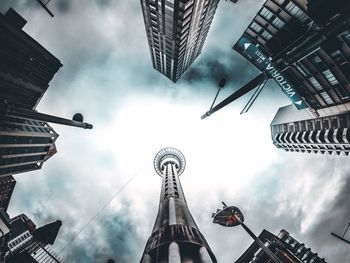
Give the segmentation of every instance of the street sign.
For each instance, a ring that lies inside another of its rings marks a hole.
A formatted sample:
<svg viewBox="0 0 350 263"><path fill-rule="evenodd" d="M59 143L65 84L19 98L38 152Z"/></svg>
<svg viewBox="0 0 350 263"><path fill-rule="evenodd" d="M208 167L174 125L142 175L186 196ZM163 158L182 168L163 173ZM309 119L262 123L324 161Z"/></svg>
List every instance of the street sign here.
<svg viewBox="0 0 350 263"><path fill-rule="evenodd" d="M309 108L305 102L293 86L275 66L271 61L271 57L267 56L261 49L249 39L245 37L241 37L239 41L238 40L238 45L242 48L244 53L248 56L250 60L255 61L257 65L260 70L265 72L271 78L275 80L282 90L289 98L293 103L298 110Z"/></svg>

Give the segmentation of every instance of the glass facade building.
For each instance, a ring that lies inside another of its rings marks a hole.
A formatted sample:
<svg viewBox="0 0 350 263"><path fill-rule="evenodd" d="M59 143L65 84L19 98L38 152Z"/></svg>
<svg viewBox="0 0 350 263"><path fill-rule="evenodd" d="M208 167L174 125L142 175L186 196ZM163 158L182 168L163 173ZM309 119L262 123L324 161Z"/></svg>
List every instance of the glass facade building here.
<svg viewBox="0 0 350 263"><path fill-rule="evenodd" d="M171 80L176 82L198 56L201 52L218 4L219 0L141 0L141 3L147 36L153 67Z"/></svg>
<svg viewBox="0 0 350 263"><path fill-rule="evenodd" d="M31 109L35 108L49 86L50 81L62 65L61 62L30 36L22 30L27 21L22 17L12 8L4 15L0 13L0 99L5 100L10 104L21 107Z"/></svg>

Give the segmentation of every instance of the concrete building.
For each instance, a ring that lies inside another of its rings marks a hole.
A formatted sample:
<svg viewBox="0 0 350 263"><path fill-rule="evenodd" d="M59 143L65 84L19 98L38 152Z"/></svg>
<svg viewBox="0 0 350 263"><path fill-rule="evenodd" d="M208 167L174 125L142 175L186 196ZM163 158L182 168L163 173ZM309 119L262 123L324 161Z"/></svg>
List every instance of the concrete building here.
<svg viewBox="0 0 350 263"><path fill-rule="evenodd" d="M204 237L199 230L187 206L184 194L179 177L183 173L186 164L185 159L182 153L176 149L167 147L158 152L154 160L154 167L158 175L162 177L162 186L157 217L151 235L148 240L142 256L141 263L154 263L158 262L167 263L182 263L180 262L208 263L217 262L215 257Z"/></svg>
<svg viewBox="0 0 350 263"><path fill-rule="evenodd" d="M277 237L265 229L259 236L259 239L274 253L281 262L286 263L326 263L325 259L319 257L317 253L313 252L311 249L306 247L304 243L301 243L289 235L288 231L282 230ZM235 263L266 263L271 262L270 258L266 255L258 245L254 242L241 256Z"/></svg>
<svg viewBox="0 0 350 263"><path fill-rule="evenodd" d="M153 67L171 80L176 82L199 55L201 52L216 10L219 0L168 0L164 1L158 0L141 0L141 3L147 36Z"/></svg>
<svg viewBox="0 0 350 263"><path fill-rule="evenodd" d="M271 132L273 143L276 147L292 152L317 153L326 154L349 155L350 149L350 111L335 114L330 111L328 114L323 114L317 118L312 118L306 110L297 110L291 105L279 109L271 124Z"/></svg>
<svg viewBox="0 0 350 263"><path fill-rule="evenodd" d="M0 177L0 208L4 209L6 211L9 205L16 183L15 178L14 180L13 176L7 176L3 177Z"/></svg>

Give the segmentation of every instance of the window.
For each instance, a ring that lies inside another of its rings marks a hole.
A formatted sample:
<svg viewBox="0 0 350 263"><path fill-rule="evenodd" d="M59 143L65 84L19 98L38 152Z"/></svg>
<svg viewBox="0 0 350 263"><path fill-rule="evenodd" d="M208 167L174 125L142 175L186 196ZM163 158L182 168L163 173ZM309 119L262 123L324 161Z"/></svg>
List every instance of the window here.
<svg viewBox="0 0 350 263"><path fill-rule="evenodd" d="M285 24L280 18L276 17L272 22L272 23L275 27L279 29L283 27Z"/></svg>
<svg viewBox="0 0 350 263"><path fill-rule="evenodd" d="M331 55L333 59L337 64L341 64L345 62L346 61L340 50L336 50L335 52L331 53Z"/></svg>
<svg viewBox="0 0 350 263"><path fill-rule="evenodd" d="M260 13L261 16L263 17L267 20L269 20L273 15L273 13L264 7L263 7L262 11Z"/></svg>
<svg viewBox="0 0 350 263"><path fill-rule="evenodd" d="M342 99L349 99L349 97L346 91L340 84L336 84L335 86L334 84L334 89L337 95Z"/></svg>
<svg viewBox="0 0 350 263"><path fill-rule="evenodd" d="M264 38L267 40L271 39L272 37L272 36L269 32L265 31L263 31L262 36Z"/></svg>
<svg viewBox="0 0 350 263"><path fill-rule="evenodd" d="M251 25L251 27L255 32L259 33L262 29L262 27L255 22L254 21Z"/></svg>
<svg viewBox="0 0 350 263"><path fill-rule="evenodd" d="M331 71L329 69L327 70L322 72L323 75L325 76L332 86L333 86L339 83Z"/></svg>
<svg viewBox="0 0 350 263"><path fill-rule="evenodd" d="M349 30L345 32L342 34L342 36L344 40L347 44L348 45L350 45L350 31Z"/></svg>
<svg viewBox="0 0 350 263"><path fill-rule="evenodd" d="M299 61L296 65L297 68L300 73L306 77L309 76L311 76L311 74L307 68L300 62Z"/></svg>
<svg viewBox="0 0 350 263"><path fill-rule="evenodd" d="M321 71L324 71L329 68L327 66L316 53L313 53L313 54L309 56L309 58L317 68Z"/></svg>
<svg viewBox="0 0 350 263"><path fill-rule="evenodd" d="M316 90L321 91L323 89L319 82L313 77L310 77L309 80L313 86Z"/></svg>
<svg viewBox="0 0 350 263"><path fill-rule="evenodd" d="M327 104L334 104L333 100L331 98L326 92L321 92L320 94L324 100Z"/></svg>
<svg viewBox="0 0 350 263"><path fill-rule="evenodd" d="M305 22L307 19L308 18L304 12L297 6L292 2L289 2L286 6L286 11L292 16L303 22Z"/></svg>

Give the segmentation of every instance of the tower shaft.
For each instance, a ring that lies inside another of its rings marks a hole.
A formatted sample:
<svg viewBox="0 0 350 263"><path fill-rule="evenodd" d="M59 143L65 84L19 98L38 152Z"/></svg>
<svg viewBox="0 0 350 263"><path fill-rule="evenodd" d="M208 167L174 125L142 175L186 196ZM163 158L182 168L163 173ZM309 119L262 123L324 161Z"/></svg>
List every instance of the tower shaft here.
<svg viewBox="0 0 350 263"><path fill-rule="evenodd" d="M188 208L179 177L180 165L181 167L180 159L167 155L159 160L160 173L162 174L162 185L158 212L153 229L152 233L147 242L142 258L141 263L179 263L183 262L202 263L215 263L216 259L204 237L199 230Z"/></svg>

